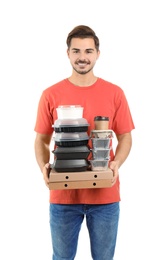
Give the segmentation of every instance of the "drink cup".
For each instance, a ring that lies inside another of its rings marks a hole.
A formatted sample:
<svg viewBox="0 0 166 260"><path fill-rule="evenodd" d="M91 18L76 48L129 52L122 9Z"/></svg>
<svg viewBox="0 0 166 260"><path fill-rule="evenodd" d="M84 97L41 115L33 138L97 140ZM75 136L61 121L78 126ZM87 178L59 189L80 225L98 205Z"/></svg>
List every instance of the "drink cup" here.
<svg viewBox="0 0 166 260"><path fill-rule="evenodd" d="M109 126L109 117L101 116L96 116L94 119L95 130L108 130Z"/></svg>

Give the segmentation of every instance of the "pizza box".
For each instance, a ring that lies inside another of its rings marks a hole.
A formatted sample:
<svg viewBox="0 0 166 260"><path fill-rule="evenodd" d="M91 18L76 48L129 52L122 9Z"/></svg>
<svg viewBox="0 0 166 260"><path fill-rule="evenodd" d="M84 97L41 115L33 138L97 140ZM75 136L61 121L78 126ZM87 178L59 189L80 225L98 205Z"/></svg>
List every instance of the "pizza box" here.
<svg viewBox="0 0 166 260"><path fill-rule="evenodd" d="M73 189L92 188L98 188L111 187L112 185L112 181L113 173L111 169L103 171L90 171L92 170L81 172L71 172L57 173L56 171L52 170L51 169L49 180L49 188L50 190L67 189Z"/></svg>

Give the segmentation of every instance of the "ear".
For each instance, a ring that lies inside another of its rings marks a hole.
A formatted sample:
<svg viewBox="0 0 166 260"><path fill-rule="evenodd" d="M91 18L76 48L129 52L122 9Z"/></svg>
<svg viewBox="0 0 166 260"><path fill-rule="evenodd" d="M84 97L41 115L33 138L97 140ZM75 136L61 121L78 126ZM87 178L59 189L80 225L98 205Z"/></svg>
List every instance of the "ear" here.
<svg viewBox="0 0 166 260"><path fill-rule="evenodd" d="M69 57L69 49L68 48L66 52L67 52L68 59Z"/></svg>
<svg viewBox="0 0 166 260"><path fill-rule="evenodd" d="M100 54L100 50L98 50L97 56L97 60L99 58Z"/></svg>

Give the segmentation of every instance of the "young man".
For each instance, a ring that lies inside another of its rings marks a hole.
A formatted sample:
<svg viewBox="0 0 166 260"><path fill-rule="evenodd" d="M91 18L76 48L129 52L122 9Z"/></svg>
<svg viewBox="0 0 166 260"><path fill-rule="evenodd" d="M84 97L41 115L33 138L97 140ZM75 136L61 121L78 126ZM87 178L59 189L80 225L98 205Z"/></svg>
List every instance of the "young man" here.
<svg viewBox="0 0 166 260"><path fill-rule="evenodd" d="M99 40L94 31L88 26L81 25L76 27L68 34L67 41L67 54L73 69L71 76L44 90L39 101L35 130L36 131L35 148L36 159L42 173L46 185L49 186L49 173L50 147L53 131L52 125L57 118L56 108L60 105L80 105L84 108L82 117L86 118L90 126L88 131L94 130L94 116L101 115L109 117L109 129L112 129L116 135L118 143L115 152L111 150L110 168L112 169L114 176L112 182L112 187L108 188L83 189L61 190L50 190L50 223L53 252L53 260L73 260L76 254L79 232L85 215L89 233L91 249L91 255L94 260L113 260L116 242L118 228L120 195L119 188L119 176L118 171L120 167L125 161L130 153L132 142L131 132L134 128L134 125L126 98L122 89L118 86L102 79L94 75L93 69L100 54L99 45Z"/></svg>

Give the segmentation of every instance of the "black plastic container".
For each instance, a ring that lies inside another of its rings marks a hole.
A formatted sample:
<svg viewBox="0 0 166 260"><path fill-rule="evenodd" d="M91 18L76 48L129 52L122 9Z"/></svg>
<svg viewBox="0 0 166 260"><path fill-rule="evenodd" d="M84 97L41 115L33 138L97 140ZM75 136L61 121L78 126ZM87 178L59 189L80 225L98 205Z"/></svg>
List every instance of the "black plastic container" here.
<svg viewBox="0 0 166 260"><path fill-rule="evenodd" d="M88 155L89 157L90 151L89 147L85 145L86 146L69 147L58 147L54 150L51 152L55 155L56 159L60 160L69 159L87 159Z"/></svg>
<svg viewBox="0 0 166 260"><path fill-rule="evenodd" d="M79 140L67 141L61 140L63 141L55 141L55 143L57 146L64 147L73 147L87 145L88 144L88 140Z"/></svg>
<svg viewBox="0 0 166 260"><path fill-rule="evenodd" d="M88 132L84 132L78 133L80 132L76 132L74 133L56 133L54 138L53 138L55 142L56 147L57 146L64 147L72 147L79 146L88 145L89 137L87 133Z"/></svg>
<svg viewBox="0 0 166 260"><path fill-rule="evenodd" d="M86 171L88 169L89 165L88 161L86 159L82 159L60 160L56 159L58 160L55 160L53 164L52 163L51 168L55 170L57 172L77 172Z"/></svg>
<svg viewBox="0 0 166 260"><path fill-rule="evenodd" d="M58 133L62 133L62 132L66 133L81 132L86 132L88 131L88 127L89 125L86 119L84 118L80 118L76 119L57 119L54 123L53 127L55 132Z"/></svg>

